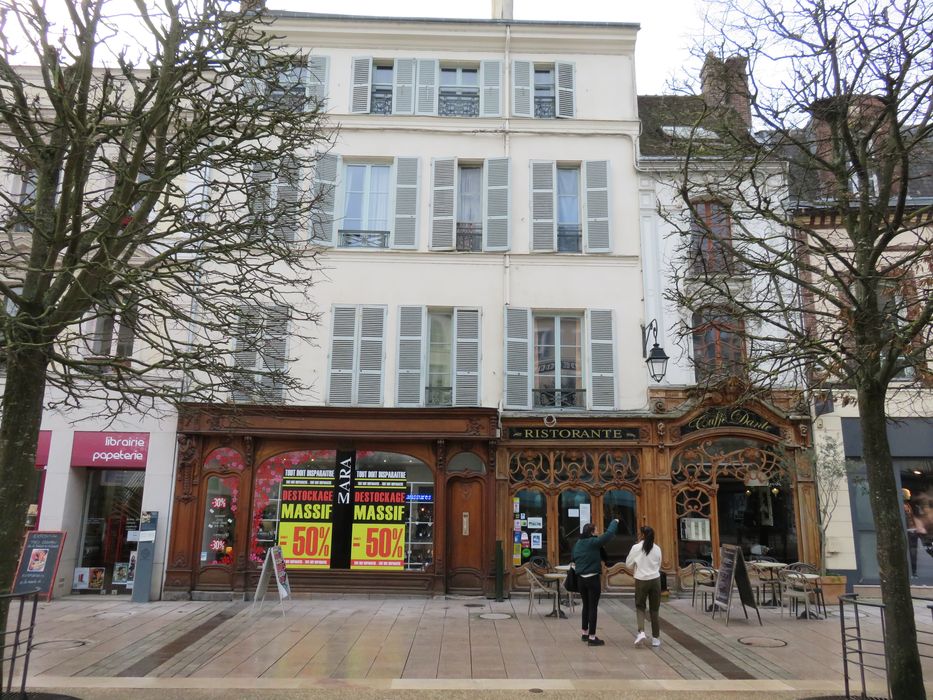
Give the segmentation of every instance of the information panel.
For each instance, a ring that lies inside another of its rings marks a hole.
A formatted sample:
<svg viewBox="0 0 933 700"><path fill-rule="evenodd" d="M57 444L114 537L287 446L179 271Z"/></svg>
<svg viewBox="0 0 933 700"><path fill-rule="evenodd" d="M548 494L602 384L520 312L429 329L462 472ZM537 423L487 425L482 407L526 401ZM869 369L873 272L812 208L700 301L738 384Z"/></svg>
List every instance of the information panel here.
<svg viewBox="0 0 933 700"><path fill-rule="evenodd" d="M12 589L13 594L30 593L37 590L51 600L56 575L66 534L62 531L31 531L27 533Z"/></svg>
<svg viewBox="0 0 933 700"><path fill-rule="evenodd" d="M332 537L332 516L335 482L335 468L289 468L284 471L282 483L279 516L279 541L285 565L289 568L298 570L315 569L328 569L331 565Z"/></svg>
<svg viewBox="0 0 933 700"><path fill-rule="evenodd" d="M406 471L367 470L356 470L353 493L353 521L351 539L350 569L404 570L405 546L407 475Z"/></svg>

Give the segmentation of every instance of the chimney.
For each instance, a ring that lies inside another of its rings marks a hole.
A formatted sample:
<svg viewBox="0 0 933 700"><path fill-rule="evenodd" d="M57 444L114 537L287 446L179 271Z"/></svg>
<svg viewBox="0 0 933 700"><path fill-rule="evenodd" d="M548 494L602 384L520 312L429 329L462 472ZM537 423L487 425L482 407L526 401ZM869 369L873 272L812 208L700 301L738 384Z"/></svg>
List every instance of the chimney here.
<svg viewBox="0 0 933 700"><path fill-rule="evenodd" d="M706 56L701 73L701 82L702 96L706 104L712 108L726 107L735 111L747 126L751 128L751 113L747 69L747 59L740 56L734 56L723 61L711 52Z"/></svg>
<svg viewBox="0 0 933 700"><path fill-rule="evenodd" d="M513 14L513 0L492 0L492 20L503 20L510 21L514 19Z"/></svg>

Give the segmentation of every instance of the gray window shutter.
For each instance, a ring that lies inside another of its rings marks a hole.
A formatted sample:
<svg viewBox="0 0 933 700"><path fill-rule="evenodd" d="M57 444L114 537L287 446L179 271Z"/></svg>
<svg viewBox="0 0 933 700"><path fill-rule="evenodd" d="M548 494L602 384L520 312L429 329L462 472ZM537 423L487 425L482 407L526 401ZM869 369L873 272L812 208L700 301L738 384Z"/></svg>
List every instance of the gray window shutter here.
<svg viewBox="0 0 933 700"><path fill-rule="evenodd" d="M289 313L288 308L283 306L274 306L265 310L264 326L262 334L263 340L262 357L263 363L269 371L280 373L284 372L286 365ZM267 403L282 403L284 399L284 387L281 380L269 375L260 375L258 379L259 388L258 397L260 401Z"/></svg>
<svg viewBox="0 0 933 700"><path fill-rule="evenodd" d="M250 371L255 369L257 365L258 353L254 340L258 323L257 310L249 307L243 307L240 311L237 318L233 356L235 367ZM232 397L235 402L247 402L252 400L249 375L245 373L235 378L232 393Z"/></svg>
<svg viewBox="0 0 933 700"><path fill-rule="evenodd" d="M438 61L433 59L419 59L417 73L416 115L436 115L437 109Z"/></svg>
<svg viewBox="0 0 933 700"><path fill-rule="evenodd" d="M515 409L529 409L531 405L531 313L529 309L506 307L505 314L505 407Z"/></svg>
<svg viewBox="0 0 933 700"><path fill-rule="evenodd" d="M274 205L274 194L273 190L274 172L269 164L255 163L253 168L251 185L248 191L248 204L251 213L256 219L261 220L261 227L265 230L271 210ZM258 230L255 235L262 236Z"/></svg>
<svg viewBox="0 0 933 700"><path fill-rule="evenodd" d="M398 360L396 406L416 407L423 405L425 381L423 371L423 338L425 326L425 306L400 306L399 311L399 323Z"/></svg>
<svg viewBox="0 0 933 700"><path fill-rule="evenodd" d="M574 64L565 62L555 62L556 102L556 116L560 118L572 118L575 114L575 85Z"/></svg>
<svg viewBox="0 0 933 700"><path fill-rule="evenodd" d="M354 306L334 306L332 310L333 316L332 339L329 377L328 404L335 405L349 405L353 403L356 353L357 321L358 308Z"/></svg>
<svg viewBox="0 0 933 700"><path fill-rule="evenodd" d="M352 78L351 113L370 113L371 86L372 62L371 57L355 57L352 62Z"/></svg>
<svg viewBox="0 0 933 700"><path fill-rule="evenodd" d="M323 56L310 55L308 58L308 82L306 88L306 93L309 99L308 110L320 109L322 112L326 107L326 102L328 89L329 67L329 57Z"/></svg>
<svg viewBox="0 0 933 700"><path fill-rule="evenodd" d="M453 402L455 406L480 406L479 386L480 366L480 313L478 309L458 309L454 309L454 333L455 337Z"/></svg>
<svg viewBox="0 0 933 700"><path fill-rule="evenodd" d="M437 250L450 250L454 248L455 242L455 211L456 159L433 159L432 164L432 222L430 248Z"/></svg>
<svg viewBox="0 0 933 700"><path fill-rule="evenodd" d="M501 115L502 71L502 62L498 60L481 61L481 69L480 116L487 117L497 117Z"/></svg>
<svg viewBox="0 0 933 700"><path fill-rule="evenodd" d="M584 166L585 209L584 230L584 244L586 252L609 252L611 247L609 216L609 161L585 161Z"/></svg>
<svg viewBox="0 0 933 700"><path fill-rule="evenodd" d="M484 168L485 196L483 235L483 244L484 250L497 251L509 250L510 237L510 158L497 158L485 161Z"/></svg>
<svg viewBox="0 0 933 700"><path fill-rule="evenodd" d="M335 207L337 187L337 180L340 158L336 154L328 153L318 156L316 164L316 175L314 189L314 195L316 199L316 206L312 216L311 226L313 242L320 245L333 246L335 242Z"/></svg>
<svg viewBox="0 0 933 700"><path fill-rule="evenodd" d="M294 160L281 164L275 183L275 203L277 216L275 220L276 232L277 237L285 242L295 242L298 225L297 211L299 199L300 170Z"/></svg>
<svg viewBox="0 0 933 700"><path fill-rule="evenodd" d="M416 59L396 59L394 63L393 78L393 100L392 104L393 114L401 114L410 115L414 113Z"/></svg>
<svg viewBox="0 0 933 700"><path fill-rule="evenodd" d="M615 384L612 310L589 310L587 314L589 331L591 368L590 377L590 407L594 409L614 410L615 406Z"/></svg>
<svg viewBox="0 0 933 700"><path fill-rule="evenodd" d="M531 161L531 168L531 216L532 220L531 233L531 251L554 251L556 247L555 184L555 161Z"/></svg>
<svg viewBox="0 0 933 700"><path fill-rule="evenodd" d="M514 60L512 68L512 115L520 117L532 117L533 113L534 77L533 65L530 61Z"/></svg>
<svg viewBox="0 0 933 700"><path fill-rule="evenodd" d="M382 306L362 306L361 313L357 389L357 405L376 406L382 405L383 395L384 340L386 307Z"/></svg>
<svg viewBox="0 0 933 700"><path fill-rule="evenodd" d="M396 182L394 223L390 247L416 249L417 241L419 175L419 158L396 158L395 163Z"/></svg>

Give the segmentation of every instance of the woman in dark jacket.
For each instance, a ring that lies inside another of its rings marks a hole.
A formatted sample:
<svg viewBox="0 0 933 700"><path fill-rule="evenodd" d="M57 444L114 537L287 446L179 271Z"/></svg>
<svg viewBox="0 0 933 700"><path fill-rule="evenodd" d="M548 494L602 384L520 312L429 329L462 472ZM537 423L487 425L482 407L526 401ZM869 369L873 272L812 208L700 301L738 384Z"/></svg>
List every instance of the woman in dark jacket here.
<svg viewBox="0 0 933 700"><path fill-rule="evenodd" d="M574 546L572 554L572 562L579 580L579 590L582 602L582 629L581 640L587 642L589 646L601 646L606 642L596 637L597 615L598 605L601 593L600 574L601 559L600 549L616 535L618 528L618 520L614 519L603 535L596 536L594 523L587 523L582 530L581 537Z"/></svg>

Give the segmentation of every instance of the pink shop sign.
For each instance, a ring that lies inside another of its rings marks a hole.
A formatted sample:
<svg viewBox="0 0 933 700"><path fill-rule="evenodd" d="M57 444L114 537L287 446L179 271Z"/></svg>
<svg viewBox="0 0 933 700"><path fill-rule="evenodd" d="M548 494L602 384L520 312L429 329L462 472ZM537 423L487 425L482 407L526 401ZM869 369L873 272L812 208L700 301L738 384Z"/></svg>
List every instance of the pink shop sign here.
<svg viewBox="0 0 933 700"><path fill-rule="evenodd" d="M76 431L74 434L71 463L71 467L124 468L146 469L149 440L149 433Z"/></svg>

